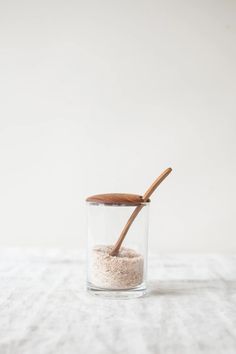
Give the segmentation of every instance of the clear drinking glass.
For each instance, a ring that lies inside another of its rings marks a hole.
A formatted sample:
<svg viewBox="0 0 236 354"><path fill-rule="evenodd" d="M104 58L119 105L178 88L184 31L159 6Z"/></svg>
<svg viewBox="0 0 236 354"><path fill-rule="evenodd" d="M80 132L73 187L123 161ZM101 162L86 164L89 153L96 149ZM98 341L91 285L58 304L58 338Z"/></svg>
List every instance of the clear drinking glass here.
<svg viewBox="0 0 236 354"><path fill-rule="evenodd" d="M122 199L117 203L110 202L109 205L102 200L96 201L87 201L88 217L87 267L87 290L94 295L100 295L115 298L130 298L143 296L146 291L147 265L148 231L149 202L143 202L133 205L123 202ZM119 237L123 229L134 210L138 205L142 206L140 211L130 227L128 231L117 256L110 256L109 253Z"/></svg>

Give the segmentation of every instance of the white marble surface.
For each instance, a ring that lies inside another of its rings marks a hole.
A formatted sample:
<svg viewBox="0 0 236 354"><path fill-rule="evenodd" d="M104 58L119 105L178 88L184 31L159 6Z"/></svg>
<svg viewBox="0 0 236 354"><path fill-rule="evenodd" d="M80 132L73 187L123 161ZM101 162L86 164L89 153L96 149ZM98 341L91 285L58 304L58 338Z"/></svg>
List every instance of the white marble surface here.
<svg viewBox="0 0 236 354"><path fill-rule="evenodd" d="M150 257L149 266L150 287L148 296L142 299L130 300L109 300L97 298L87 295L85 288L85 267L83 258L77 252L45 251L0 250L0 354L65 354L102 353L143 354L147 353L186 354L205 353L210 354L236 354L236 256L212 255L170 255Z"/></svg>

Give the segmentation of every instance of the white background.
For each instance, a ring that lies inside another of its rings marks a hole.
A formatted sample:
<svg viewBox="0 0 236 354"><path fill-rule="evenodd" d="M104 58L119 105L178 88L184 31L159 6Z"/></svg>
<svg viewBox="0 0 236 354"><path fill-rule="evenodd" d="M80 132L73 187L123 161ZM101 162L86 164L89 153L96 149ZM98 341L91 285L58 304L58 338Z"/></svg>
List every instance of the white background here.
<svg viewBox="0 0 236 354"><path fill-rule="evenodd" d="M150 250L157 252L236 252L235 204L236 196L236 114L235 102L236 84L236 2L231 0L208 0L118 1L46 0L38 1L0 0L0 246L18 246L84 248L86 237L84 197L92 194L106 192L125 192L142 193L164 168L172 166L173 172L153 196L150 221Z"/></svg>

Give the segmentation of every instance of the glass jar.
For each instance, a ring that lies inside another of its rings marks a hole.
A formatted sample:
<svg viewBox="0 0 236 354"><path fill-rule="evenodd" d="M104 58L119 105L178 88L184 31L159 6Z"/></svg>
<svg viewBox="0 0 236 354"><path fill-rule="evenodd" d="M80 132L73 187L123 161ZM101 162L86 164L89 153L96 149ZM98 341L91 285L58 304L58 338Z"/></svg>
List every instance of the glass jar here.
<svg viewBox="0 0 236 354"><path fill-rule="evenodd" d="M143 296L146 291L147 265L148 231L149 201L145 203L141 196L128 194L106 194L102 195L98 195L87 198L88 220L87 264L87 290L94 295L99 295L114 298L131 298ZM128 221L134 211L137 215L129 226L128 231L118 252L116 255L110 255L121 233Z"/></svg>

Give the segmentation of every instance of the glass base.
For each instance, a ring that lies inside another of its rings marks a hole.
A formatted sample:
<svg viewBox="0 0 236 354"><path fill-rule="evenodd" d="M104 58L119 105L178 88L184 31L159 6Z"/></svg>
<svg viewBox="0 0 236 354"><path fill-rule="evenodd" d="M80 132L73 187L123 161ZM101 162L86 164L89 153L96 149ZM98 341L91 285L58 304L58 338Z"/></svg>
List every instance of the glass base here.
<svg viewBox="0 0 236 354"><path fill-rule="evenodd" d="M110 289L100 288L96 287L91 284L87 284L87 290L89 294L100 297L112 299L132 299L142 297L146 294L146 289L147 288L142 285L139 286L134 288L128 289Z"/></svg>

